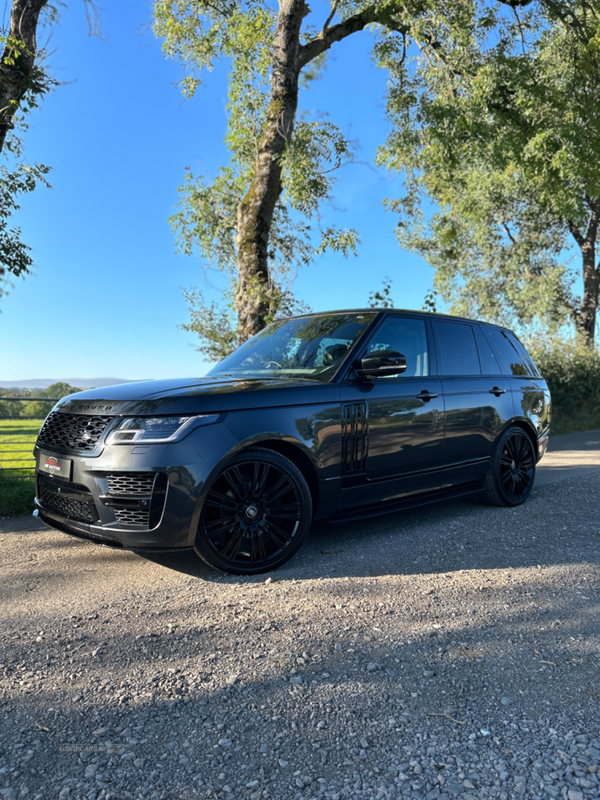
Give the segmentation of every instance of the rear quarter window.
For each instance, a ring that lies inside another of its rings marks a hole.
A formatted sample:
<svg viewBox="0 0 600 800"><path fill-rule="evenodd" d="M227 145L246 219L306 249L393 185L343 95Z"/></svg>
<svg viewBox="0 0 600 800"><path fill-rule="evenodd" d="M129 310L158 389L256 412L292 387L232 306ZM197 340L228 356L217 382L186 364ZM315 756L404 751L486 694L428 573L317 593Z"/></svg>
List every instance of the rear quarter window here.
<svg viewBox="0 0 600 800"><path fill-rule="evenodd" d="M523 361L529 370L529 374L540 377L540 374L533 360L523 345L511 331L504 332L520 355Z"/></svg>
<svg viewBox="0 0 600 800"><path fill-rule="evenodd" d="M490 328L483 326L482 328L484 335L488 341L504 375L531 375L531 368L526 365L522 357L510 340L507 333L497 328Z"/></svg>

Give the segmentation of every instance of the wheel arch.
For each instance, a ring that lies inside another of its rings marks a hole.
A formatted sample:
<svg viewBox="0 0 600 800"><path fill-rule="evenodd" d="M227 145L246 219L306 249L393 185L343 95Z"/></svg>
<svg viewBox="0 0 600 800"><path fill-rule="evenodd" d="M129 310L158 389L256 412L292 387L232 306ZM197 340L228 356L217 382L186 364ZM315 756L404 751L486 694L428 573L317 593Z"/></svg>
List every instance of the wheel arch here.
<svg viewBox="0 0 600 800"><path fill-rule="evenodd" d="M525 418L515 418L508 423L504 428L496 441L497 441L504 432L510 427L517 427L523 430L530 438L536 454L536 461L539 461L540 455L539 457L538 437L534 426L531 421Z"/></svg>
<svg viewBox="0 0 600 800"><path fill-rule="evenodd" d="M236 455L258 448L266 449L274 451L287 458L299 469L306 481L310 490L313 507L313 518L317 509L320 497L319 482L316 468L311 459L299 446L289 441L281 439L268 438L263 440L256 440L242 447L240 450L236 451Z"/></svg>

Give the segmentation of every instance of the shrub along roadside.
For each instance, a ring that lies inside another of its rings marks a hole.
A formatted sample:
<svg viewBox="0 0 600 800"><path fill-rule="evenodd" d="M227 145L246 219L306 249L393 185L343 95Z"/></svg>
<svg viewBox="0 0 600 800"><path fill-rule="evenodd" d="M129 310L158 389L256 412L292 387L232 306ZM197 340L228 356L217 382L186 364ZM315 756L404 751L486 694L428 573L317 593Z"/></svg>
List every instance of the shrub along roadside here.
<svg viewBox="0 0 600 800"><path fill-rule="evenodd" d="M0 475L0 518L31 514L34 509L35 483L35 478L31 477L17 479Z"/></svg>
<svg viewBox="0 0 600 800"><path fill-rule="evenodd" d="M556 343L552 345L541 347L532 344L529 349L541 373L547 381L552 397L552 410L551 431L553 435L600 428L600 353L572 343Z"/></svg>

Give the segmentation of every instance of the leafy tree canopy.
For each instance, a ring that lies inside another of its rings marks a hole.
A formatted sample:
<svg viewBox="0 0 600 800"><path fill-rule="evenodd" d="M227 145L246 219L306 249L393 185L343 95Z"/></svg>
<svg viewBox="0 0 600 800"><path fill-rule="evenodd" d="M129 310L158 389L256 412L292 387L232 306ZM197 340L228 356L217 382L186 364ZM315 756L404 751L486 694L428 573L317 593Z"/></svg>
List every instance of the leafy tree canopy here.
<svg viewBox="0 0 600 800"><path fill-rule="evenodd" d="M388 94L388 111L393 130L379 155L379 163L405 172L407 194L388 205L400 215L398 234L401 245L422 255L436 270L435 287L455 312L513 324L540 323L554 331L570 319L589 346L594 340L600 281L595 252L600 214L600 104L600 3L596 0L540 0L507 5L473 0L467 3L440 5L441 13L432 13L425 23L431 47L390 53L387 62L391 77ZM564 253L573 246L578 253L579 268L573 269ZM583 280L583 296L575 296L572 285L578 274ZM429 202L434 201L438 210L431 215Z"/></svg>
<svg viewBox="0 0 600 800"><path fill-rule="evenodd" d="M44 68L46 48L37 44L40 30L51 29L58 19L58 7L65 3L50 3L46 0L11 0L9 26L0 30L0 299L10 284L10 276L25 276L33 265L30 247L23 242L19 227L11 227L10 218L19 207L19 197L33 191L38 183L48 186L46 177L51 168L41 164L29 164L23 156L21 138L27 127L26 122L28 115L57 83ZM83 0L90 34L100 33L98 13L93 0Z"/></svg>

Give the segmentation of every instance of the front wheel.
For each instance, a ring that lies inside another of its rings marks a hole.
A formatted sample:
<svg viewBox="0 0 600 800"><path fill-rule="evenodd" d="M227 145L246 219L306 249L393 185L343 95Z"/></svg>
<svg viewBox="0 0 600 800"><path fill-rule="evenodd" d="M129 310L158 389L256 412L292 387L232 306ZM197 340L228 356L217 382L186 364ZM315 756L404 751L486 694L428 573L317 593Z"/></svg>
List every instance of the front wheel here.
<svg viewBox="0 0 600 800"><path fill-rule="evenodd" d="M276 569L292 557L304 542L312 521L312 500L307 483L299 469L288 459L276 452L258 448L245 452L234 458L220 473L211 486L204 501L195 543L195 551L208 564L225 572L241 575L252 575Z"/></svg>
<svg viewBox="0 0 600 800"><path fill-rule="evenodd" d="M510 506L516 506L524 502L531 492L535 480L536 460L534 446L529 436L521 428L513 427L505 431L498 441L485 476L483 497L485 501L493 505Z"/></svg>

